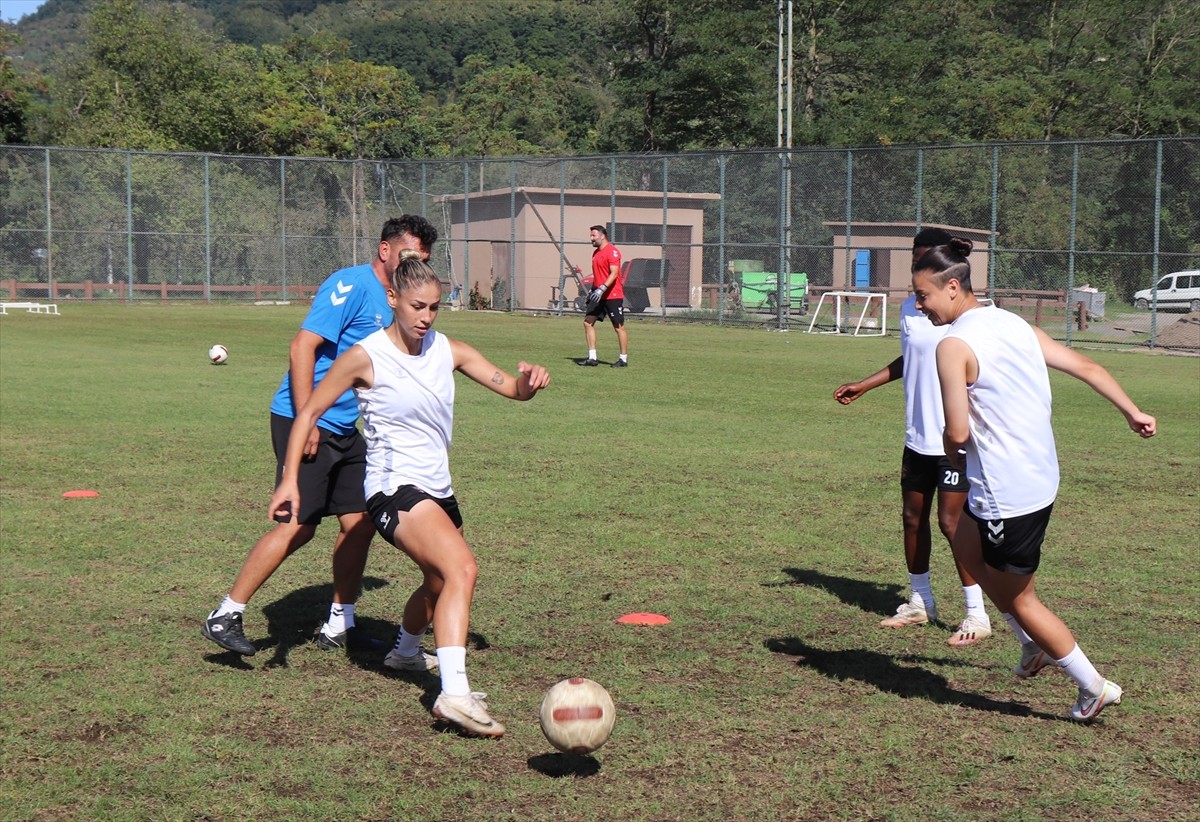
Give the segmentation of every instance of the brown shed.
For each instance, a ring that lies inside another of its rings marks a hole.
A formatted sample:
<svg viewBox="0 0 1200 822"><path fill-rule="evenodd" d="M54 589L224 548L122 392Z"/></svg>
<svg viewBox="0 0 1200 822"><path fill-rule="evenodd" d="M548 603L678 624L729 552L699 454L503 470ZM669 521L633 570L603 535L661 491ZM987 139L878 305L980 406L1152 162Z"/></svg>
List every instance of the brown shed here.
<svg viewBox="0 0 1200 822"><path fill-rule="evenodd" d="M835 251L832 264L832 287L836 290L861 290L867 288L905 293L911 290L912 241L918 229L916 222L851 222L848 239L846 221L827 221L822 224L833 230ZM988 252L991 235L989 230L923 222L921 226L942 228L955 236L971 240L975 245L969 258L974 288L983 294L987 288Z"/></svg>
<svg viewBox="0 0 1200 822"><path fill-rule="evenodd" d="M448 212L451 259L455 281L477 287L498 307L507 307L510 273L514 281L512 297L514 308L552 308L563 275L567 302L576 296L576 287L567 265L580 268L585 278L590 277L592 247L588 238L590 225L607 225L611 241L617 245L630 272L626 285L626 304L630 304L630 283L641 283L650 307L687 307L700 305L703 255L703 209L706 204L720 198L717 194L672 192L667 194L665 206L662 192L622 191L518 187L439 197ZM663 272L664 287L658 286Z"/></svg>

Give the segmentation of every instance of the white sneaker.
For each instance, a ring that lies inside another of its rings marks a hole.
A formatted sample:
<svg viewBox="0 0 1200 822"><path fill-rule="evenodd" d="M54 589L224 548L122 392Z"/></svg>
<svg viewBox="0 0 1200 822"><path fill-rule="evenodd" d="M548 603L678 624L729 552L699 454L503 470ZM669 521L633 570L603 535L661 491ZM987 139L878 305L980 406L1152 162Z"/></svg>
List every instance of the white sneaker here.
<svg viewBox="0 0 1200 822"><path fill-rule="evenodd" d="M992 633L990 621L968 614L962 621L957 629L946 642L950 647L964 647L975 644L989 637Z"/></svg>
<svg viewBox="0 0 1200 822"><path fill-rule="evenodd" d="M1019 663L1014 669L1014 674L1021 679L1028 679L1034 677L1040 670L1053 662L1052 658L1033 642L1022 645L1022 655Z"/></svg>
<svg viewBox="0 0 1200 822"><path fill-rule="evenodd" d="M433 714L458 726L464 731L473 735L496 738L502 736L505 731L504 726L489 715L486 704L482 699L484 694L473 693L460 696L451 696L443 692L438 697L432 709Z"/></svg>
<svg viewBox="0 0 1200 822"><path fill-rule="evenodd" d="M383 663L389 669L408 672L435 672L438 668L438 660L436 656L420 650L412 656L402 656L394 646L385 657Z"/></svg>
<svg viewBox="0 0 1200 822"><path fill-rule="evenodd" d="M899 628L911 625L920 625L937 620L937 611L935 605L917 605L911 602L905 602L900 605L894 615L883 620L879 623L881 627Z"/></svg>
<svg viewBox="0 0 1200 822"><path fill-rule="evenodd" d="M1078 698L1070 710L1070 718L1079 722L1089 722L1096 718L1106 706L1120 704L1124 692L1116 683L1105 680L1099 696L1088 696L1081 690Z"/></svg>

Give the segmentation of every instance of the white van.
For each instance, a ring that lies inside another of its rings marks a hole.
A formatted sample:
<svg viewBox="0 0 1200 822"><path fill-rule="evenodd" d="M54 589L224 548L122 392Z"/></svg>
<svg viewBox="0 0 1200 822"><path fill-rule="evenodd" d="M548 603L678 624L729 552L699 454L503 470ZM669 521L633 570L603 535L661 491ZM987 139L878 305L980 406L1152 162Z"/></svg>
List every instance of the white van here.
<svg viewBox="0 0 1200 822"><path fill-rule="evenodd" d="M1160 279L1157 285L1157 304L1159 308L1178 308L1193 311L1200 311L1200 270L1192 270L1178 272L1166 275ZM1145 289L1135 293L1133 301L1136 308L1143 309L1149 308L1153 299L1153 289Z"/></svg>

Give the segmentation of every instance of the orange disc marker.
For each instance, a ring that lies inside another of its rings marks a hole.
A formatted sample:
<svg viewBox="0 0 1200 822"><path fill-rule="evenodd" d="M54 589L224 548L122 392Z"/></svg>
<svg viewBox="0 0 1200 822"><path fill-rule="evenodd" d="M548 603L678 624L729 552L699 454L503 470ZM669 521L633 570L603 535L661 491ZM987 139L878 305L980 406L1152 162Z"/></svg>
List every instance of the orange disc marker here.
<svg viewBox="0 0 1200 822"><path fill-rule="evenodd" d="M619 623L641 625L660 625L670 623L670 619L663 615L652 613L629 613L615 620Z"/></svg>
<svg viewBox="0 0 1200 822"><path fill-rule="evenodd" d="M94 498L100 496L99 492L92 490L74 490L62 493L62 497L66 499L79 498Z"/></svg>

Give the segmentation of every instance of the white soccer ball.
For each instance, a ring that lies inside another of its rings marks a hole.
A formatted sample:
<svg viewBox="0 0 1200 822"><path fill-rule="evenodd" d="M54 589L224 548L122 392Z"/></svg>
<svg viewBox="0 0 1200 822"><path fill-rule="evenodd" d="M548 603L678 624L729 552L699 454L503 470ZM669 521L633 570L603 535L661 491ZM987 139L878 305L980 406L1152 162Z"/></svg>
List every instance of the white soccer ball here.
<svg viewBox="0 0 1200 822"><path fill-rule="evenodd" d="M609 739L615 719L615 704L605 688L590 679L575 677L558 682L546 692L540 707L540 725L548 741L560 751L575 754L587 754L599 748Z"/></svg>
<svg viewBox="0 0 1200 822"><path fill-rule="evenodd" d="M228 350L224 345L216 344L209 349L208 354L211 363L215 365L220 365L225 363L228 358Z"/></svg>

